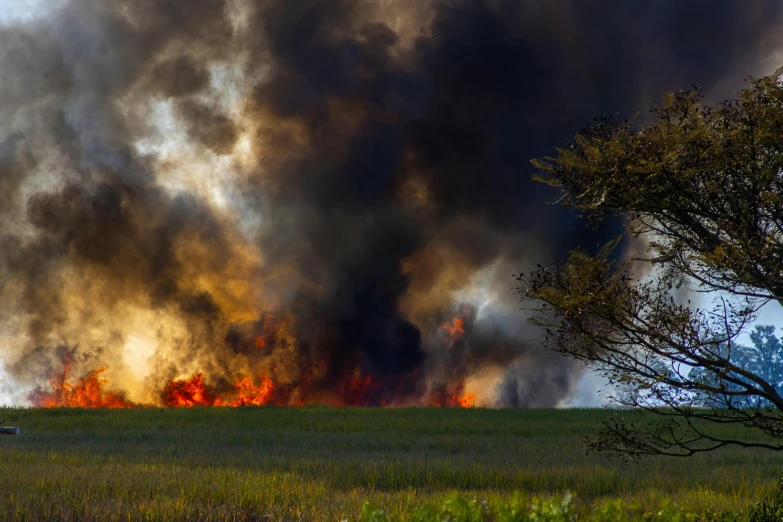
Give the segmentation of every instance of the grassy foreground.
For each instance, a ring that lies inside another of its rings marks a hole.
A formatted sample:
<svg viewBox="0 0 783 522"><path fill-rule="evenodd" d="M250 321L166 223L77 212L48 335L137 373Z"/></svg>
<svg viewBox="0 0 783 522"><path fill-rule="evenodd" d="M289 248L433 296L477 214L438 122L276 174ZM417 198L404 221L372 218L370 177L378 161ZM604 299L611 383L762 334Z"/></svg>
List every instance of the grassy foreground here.
<svg viewBox="0 0 783 522"><path fill-rule="evenodd" d="M728 449L687 459L648 458L628 465L593 453L587 455L578 438L595 425L601 410L573 410L337 409L308 407L295 409L263 408L76 410L0 409L0 419L8 418L23 429L22 436L0 437L0 520L335 520L359 518L366 500L377 509L364 508L364 520L423 518L421 504L430 504L430 511L461 505L498 513L498 506L530 505L533 497L558 497L568 491L574 496L569 509L583 517L612 505L606 501L619 498L627 515L650 516L673 502L692 513L737 511L771 494L783 469L783 455L757 450Z"/></svg>

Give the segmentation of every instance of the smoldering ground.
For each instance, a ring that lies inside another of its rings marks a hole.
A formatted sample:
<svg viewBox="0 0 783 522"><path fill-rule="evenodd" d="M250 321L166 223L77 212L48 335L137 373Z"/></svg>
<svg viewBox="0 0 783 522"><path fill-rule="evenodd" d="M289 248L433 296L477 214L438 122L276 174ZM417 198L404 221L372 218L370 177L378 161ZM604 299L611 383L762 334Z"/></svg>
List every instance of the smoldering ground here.
<svg viewBox="0 0 783 522"><path fill-rule="evenodd" d="M549 153L597 115L617 113L631 117L665 92L698 84L723 86L725 97L777 49L781 8L777 2L707 1L688 2L472 1L419 0L256 2L225 0L112 2L72 0L48 17L0 28L0 348L7 371L22 388L43 384L66 350L88 369L106 365L109 382L135 399L155 402L165 381L202 372L218 388L239 374L264 372L286 386L307 385L313 401L345 403L344 384L358 373L375 379L365 401L370 404L421 404L445 385L466 380L488 405L553 406L568 398L582 370L570 362L541 351L514 299L512 273L562 256L574 246L592 246L618 231L586 229L574 216L545 203L553 195L531 181L528 159ZM463 320L463 334L447 336L455 319Z"/></svg>

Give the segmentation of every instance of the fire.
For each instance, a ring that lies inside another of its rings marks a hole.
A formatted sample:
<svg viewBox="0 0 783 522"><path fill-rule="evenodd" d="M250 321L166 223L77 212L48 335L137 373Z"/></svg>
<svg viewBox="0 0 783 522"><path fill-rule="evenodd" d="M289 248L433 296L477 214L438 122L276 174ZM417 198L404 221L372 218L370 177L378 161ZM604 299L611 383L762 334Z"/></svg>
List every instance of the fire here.
<svg viewBox="0 0 783 522"><path fill-rule="evenodd" d="M371 375L361 376L361 374L349 380L345 391L344 402L345 405L354 406L366 405L368 402L368 393L379 390L378 385Z"/></svg>
<svg viewBox="0 0 783 522"><path fill-rule="evenodd" d="M71 363L64 365L63 372L56 372L49 381L52 391L47 393L39 389L34 391L28 395L28 399L37 407L51 408L56 407L107 408L134 408L135 404L124 399L122 395L104 390L107 380L98 376L104 372L105 368L94 370L78 380L77 384L72 384L67 380L71 369Z"/></svg>
<svg viewBox="0 0 783 522"><path fill-rule="evenodd" d="M475 308L469 304L464 304L459 307L458 314L448 322L441 323L442 340L445 346L451 349L468 342L466 338L468 325L471 325L475 316ZM467 408L475 406L476 398L475 393L465 392L465 381L464 377L449 389L446 385L441 384L440 388L430 396L430 404L439 407L456 407Z"/></svg>
<svg viewBox="0 0 783 522"><path fill-rule="evenodd" d="M261 375L260 385L256 385L250 376L240 376L234 384L234 393L228 397L219 395L208 388L204 381L204 376L201 372L189 379L171 381L166 385L163 395L164 404L169 407L220 406L230 407L249 406L259 406L272 403L278 403L278 388L270 377Z"/></svg>
<svg viewBox="0 0 783 522"><path fill-rule="evenodd" d="M188 379L172 380L167 383L162 394L164 406L172 408L202 406L221 407L260 406L269 404L299 406L319 402L307 397L306 388L294 397L290 389L281 388L268 375L261 375L258 385L250 376L239 376L233 385L234 390L223 395L216 393L207 386L201 372ZM35 407L130 408L139 405L125 399L119 394L104 390L108 380L99 377L105 368L92 371L73 384L68 381L71 364L66 364L62 372L56 372L49 382L52 392L45 392L39 389L29 394L28 398ZM364 375L358 371L345 385L341 404L349 406L371 405L370 395L381 389L381 384L371 375ZM476 396L472 393L465 393L465 381L461 381L448 392L433 395L429 402L429 406L467 408L475 406ZM385 407L390 404L388 397L380 402Z"/></svg>
<svg viewBox="0 0 783 522"><path fill-rule="evenodd" d="M259 386L255 385L250 377L243 377L234 384L238 394L237 398L232 401L229 405L236 406L248 406L250 405L257 406L269 404L274 398L277 387L270 377L263 375Z"/></svg>
<svg viewBox="0 0 783 522"><path fill-rule="evenodd" d="M465 408L470 408L475 406L475 402L476 398L474 393L468 393L463 396L459 398L457 402L460 407Z"/></svg>
<svg viewBox="0 0 783 522"><path fill-rule="evenodd" d="M468 304L461 305L457 316L453 318L450 322L446 322L441 325L441 330L446 334L444 340L448 343L455 343L460 341L466 336L466 322L469 322L473 316L474 310L473 306Z"/></svg>
<svg viewBox="0 0 783 522"><path fill-rule="evenodd" d="M231 407L268 405L293 406L320 404L355 406L393 406L397 404L417 404L441 407L473 407L476 403L476 395L466 391L464 372L456 373L462 378L455 380L454 374L444 380L432 382L426 390L416 386L417 373L392 380L381 375L366 371L361 364L347 364L343 372L329 372L332 363L324 357L294 359L289 356L298 350L292 321L285 316L266 314L249 331L250 367L265 368L238 375L233 379L233 389L223 378L217 386L209 375L199 372L188 378L170 380L164 384L160 393L160 404L166 407ZM29 395L29 400L37 407L120 408L138 406L119 394L106 390L107 380L101 377L104 367L89 373L74 383L69 382L72 359L65 359L63 372L56 372L50 380L51 392L37 390ZM440 325L440 340L447 349L467 345L473 318L473 307L463 304L454 318Z"/></svg>
<svg viewBox="0 0 783 522"><path fill-rule="evenodd" d="M473 408L476 404L476 395L472 393L466 393L458 397L455 406L459 406L461 408Z"/></svg>
<svg viewBox="0 0 783 522"><path fill-rule="evenodd" d="M455 342L461 340L465 333L464 324L464 320L459 317L455 317L451 323L445 323L441 326L446 332L451 340Z"/></svg>
<svg viewBox="0 0 783 522"><path fill-rule="evenodd" d="M273 313L266 313L263 322L262 333L257 337L254 344L257 350L264 350L274 345L274 344L278 337L284 336L289 325L286 317L278 321Z"/></svg>
<svg viewBox="0 0 783 522"><path fill-rule="evenodd" d="M470 408L475 406L476 398L475 394L465 391L465 383L463 379L450 389L441 389L439 393L431 394L430 405L438 407L465 408Z"/></svg>
<svg viewBox="0 0 783 522"><path fill-rule="evenodd" d="M207 389L204 383L202 373L199 373L190 379L169 381L166 386L163 394L165 405L172 407L215 406L220 405L223 401L212 395Z"/></svg>

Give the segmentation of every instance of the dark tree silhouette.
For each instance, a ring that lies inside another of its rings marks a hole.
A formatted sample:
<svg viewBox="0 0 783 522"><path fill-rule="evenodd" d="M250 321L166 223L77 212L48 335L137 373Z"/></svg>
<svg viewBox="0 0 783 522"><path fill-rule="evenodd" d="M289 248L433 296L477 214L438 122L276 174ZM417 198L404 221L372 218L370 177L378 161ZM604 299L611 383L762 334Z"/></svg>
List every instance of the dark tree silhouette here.
<svg viewBox="0 0 783 522"><path fill-rule="evenodd" d="M779 374L767 372L766 360L780 361L780 344L763 330L756 330L755 353L738 346L735 340L756 319L758 309L769 301L783 302L783 88L780 69L770 77L750 78L737 99L710 106L701 103L699 89L666 95L662 104L653 107L654 122L645 126L605 118L597 120L554 156L532 161L539 171L535 178L560 190L559 203L576 209L595 224L611 216L623 219L630 234L646 241L646 257L622 263L616 259L620 238L606 245L596 255L574 250L567 262L518 276L521 298L536 302L532 323L545 327L547 346L584 361L603 372L621 390L610 397L617 403L659 414L650 425L632 412L620 412L604 421L595 437L587 438L591 448L616 452L625 457L653 454L686 456L730 445L783 450L783 405ZM677 289L718 295L706 309L676 297ZM716 430L718 424L742 428Z"/></svg>

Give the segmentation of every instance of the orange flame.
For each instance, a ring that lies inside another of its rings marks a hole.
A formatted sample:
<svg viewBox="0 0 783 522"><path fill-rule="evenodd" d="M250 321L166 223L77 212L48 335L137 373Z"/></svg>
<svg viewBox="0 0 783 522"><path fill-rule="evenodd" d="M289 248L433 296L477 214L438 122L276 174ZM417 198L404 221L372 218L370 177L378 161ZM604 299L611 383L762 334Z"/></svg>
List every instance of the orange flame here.
<svg viewBox="0 0 783 522"><path fill-rule="evenodd" d="M207 389L203 381L203 374L199 373L190 379L186 380L178 380L170 381L166 386L163 394L164 398L164 402L167 406L174 407L213 406L221 405L222 401L218 398L213 396Z"/></svg>
<svg viewBox="0 0 783 522"><path fill-rule="evenodd" d="M49 381L52 391L47 393L39 389L34 391L28 395L28 399L37 407L51 408L58 407L103 408L130 408L137 405L126 400L118 393L103 391L108 380L98 377L106 368L102 368L90 372L85 376L79 379L78 383L72 384L68 382L68 376L71 368L70 364L66 364L61 372L56 372Z"/></svg>
<svg viewBox="0 0 783 522"><path fill-rule="evenodd" d="M249 406L259 406L267 404L280 402L280 397L277 396L278 388L271 378L265 375L261 376L261 382L257 387L249 376L240 376L234 384L236 395L233 399L220 396L210 390L204 382L204 375L200 373L189 379L170 381L166 386L163 394L164 398L164 404L169 407L222 406L230 407Z"/></svg>
<svg viewBox="0 0 783 522"><path fill-rule="evenodd" d="M460 407L465 408L470 408L475 406L475 402L476 398L474 393L467 393L459 398L457 402Z"/></svg>
<svg viewBox="0 0 783 522"><path fill-rule="evenodd" d="M269 404L301 406L311 402L306 396L307 382L298 396L292 396L290 387L280 388L268 375L262 375L257 386L250 376L240 376L234 384L234 395L221 396L209 389L201 372L188 379L171 381L166 384L163 394L163 402L166 407L223 406L229 407L250 406L260 406ZM119 394L103 390L108 381L99 377L104 368L90 372L75 384L68 382L71 365L67 363L62 372L57 372L50 380L51 392L36 390L27 396L35 407L130 408L139 405L125 399ZM357 406L368 404L368 393L379 390L381 385L370 375L362 375L359 371L346 383L342 400L344 405ZM475 394L466 392L463 380L446 393L440 393L432 396L429 402L430 406L467 408L475 406ZM383 405L389 405L388 398L382 401Z"/></svg>
<svg viewBox="0 0 783 522"><path fill-rule="evenodd" d="M274 382L268 376L264 375L259 386L255 386L250 377L244 377L235 383L235 387L238 393L238 397L230 403L233 406L247 406L251 405L258 406L270 403L273 398L277 388Z"/></svg>
<svg viewBox="0 0 783 522"><path fill-rule="evenodd" d="M438 407L450 407L469 408L475 406L476 396L471 392L466 393L464 380L462 380L447 393L441 393L433 395L430 400L430 405Z"/></svg>
<svg viewBox="0 0 783 522"><path fill-rule="evenodd" d="M357 376L350 380L349 380L345 391L344 402L346 405L353 406L357 406L367 404L367 393L377 389L377 385L370 374L363 377L359 373Z"/></svg>
<svg viewBox="0 0 783 522"><path fill-rule="evenodd" d="M448 335L447 339L453 342L457 342L463 337L465 333L464 325L464 321L461 317L456 317L450 322L452 323L447 322L442 324L441 327Z"/></svg>
<svg viewBox="0 0 783 522"><path fill-rule="evenodd" d="M469 320L474 310L470 303L461 305L457 316L453 318L450 322L446 322L441 325L441 328L446 335L444 340L447 342L455 343L464 338L466 332L465 328L466 320Z"/></svg>
<svg viewBox="0 0 783 522"><path fill-rule="evenodd" d="M237 376L232 389L221 386L216 388L208 385L209 377L199 372L189 378L169 381L164 385L159 401L166 407L222 406L301 405L316 403L352 406L409 404L410 382L401 378L395 390L393 383L379 375L365 373L361 365L347 367L337 375L329 372L329 360L293 360L289 358L297 341L289 318L266 313L261 323L256 323L252 338L256 349L266 352L261 356L267 361L264 372L254 377L247 374ZM51 392L37 390L29 395L29 399L36 407L57 407L115 408L138 406L117 393L105 391L106 380L99 377L104 368L91 372L74 384L68 382L72 359L64 359L64 370L50 378ZM419 400L421 404L442 407L473 407L477 399L473 393L466 393L464 377L457 383L453 376L435 385ZM462 305L456 317L440 326L441 339L447 348L453 348L457 342L465 342L472 322L473 308L469 305ZM415 370L411 376L415 379L417 374Z"/></svg>
<svg viewBox="0 0 783 522"><path fill-rule="evenodd" d="M281 335L281 329L285 329L288 325L288 319L284 317L278 320L274 314L267 312L263 320L262 334L257 337L255 341L255 346L257 350L264 350L274 345L276 338Z"/></svg>

